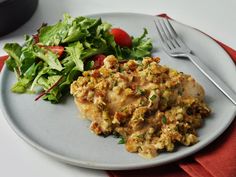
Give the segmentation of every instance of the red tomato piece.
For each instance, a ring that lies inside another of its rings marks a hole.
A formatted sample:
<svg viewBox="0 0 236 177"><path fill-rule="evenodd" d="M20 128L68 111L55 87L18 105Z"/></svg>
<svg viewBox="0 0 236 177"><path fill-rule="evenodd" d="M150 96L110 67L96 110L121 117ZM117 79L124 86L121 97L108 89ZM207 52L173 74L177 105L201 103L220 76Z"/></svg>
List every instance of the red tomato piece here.
<svg viewBox="0 0 236 177"><path fill-rule="evenodd" d="M35 35L32 35L34 39L35 44L39 42L39 35L37 34L33 34Z"/></svg>
<svg viewBox="0 0 236 177"><path fill-rule="evenodd" d="M51 50L52 52L56 54L60 57L63 53L64 51L64 47L62 46L45 46L46 48Z"/></svg>
<svg viewBox="0 0 236 177"><path fill-rule="evenodd" d="M132 45L132 40L128 33L123 30L119 28L114 28L112 29L111 29L110 33L111 31L111 33L114 37L114 39L116 43L117 44L122 47L129 47L129 49Z"/></svg>
<svg viewBox="0 0 236 177"><path fill-rule="evenodd" d="M94 65L93 68L96 69L100 68L104 63L104 58L105 60L106 56L102 54L97 54L99 55L95 55L92 59L94 61Z"/></svg>

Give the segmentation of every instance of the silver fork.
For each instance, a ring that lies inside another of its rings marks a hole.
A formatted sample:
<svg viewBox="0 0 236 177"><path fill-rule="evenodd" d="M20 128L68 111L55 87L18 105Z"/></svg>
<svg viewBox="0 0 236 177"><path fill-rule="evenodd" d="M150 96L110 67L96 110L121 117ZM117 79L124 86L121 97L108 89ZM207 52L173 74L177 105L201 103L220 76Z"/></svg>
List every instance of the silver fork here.
<svg viewBox="0 0 236 177"><path fill-rule="evenodd" d="M204 64L201 61L197 56L193 55L191 51L184 43L180 38L169 21L168 19L162 18L158 18L158 20L155 20L155 25L162 43L163 48L167 54L171 56L176 58L181 57L189 58L206 77L215 84L215 86L219 88L236 106L236 96L235 92L231 89L214 73Z"/></svg>

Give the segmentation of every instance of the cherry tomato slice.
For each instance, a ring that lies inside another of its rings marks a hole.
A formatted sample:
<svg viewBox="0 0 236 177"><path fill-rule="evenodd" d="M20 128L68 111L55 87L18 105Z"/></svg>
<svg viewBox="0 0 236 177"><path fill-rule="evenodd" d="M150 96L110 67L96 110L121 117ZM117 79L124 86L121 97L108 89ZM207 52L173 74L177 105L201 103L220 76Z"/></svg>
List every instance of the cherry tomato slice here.
<svg viewBox="0 0 236 177"><path fill-rule="evenodd" d="M56 54L60 57L63 53L64 51L64 47L62 46L45 46L46 48L51 50L52 52Z"/></svg>
<svg viewBox="0 0 236 177"><path fill-rule="evenodd" d="M132 40L128 33L123 30L119 28L112 28L110 32L111 32L111 33L114 37L114 39L117 45L121 46L122 47L129 47L129 49L132 45Z"/></svg>

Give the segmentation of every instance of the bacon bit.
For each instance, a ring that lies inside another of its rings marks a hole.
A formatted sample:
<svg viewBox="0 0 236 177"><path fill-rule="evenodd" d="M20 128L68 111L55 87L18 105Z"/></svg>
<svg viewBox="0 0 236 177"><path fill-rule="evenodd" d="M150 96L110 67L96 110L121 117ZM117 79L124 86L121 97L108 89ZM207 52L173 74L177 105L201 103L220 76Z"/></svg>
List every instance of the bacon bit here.
<svg viewBox="0 0 236 177"><path fill-rule="evenodd" d="M102 129L98 123L96 122L92 122L90 126L90 128L94 133L98 135L102 133Z"/></svg>
<svg viewBox="0 0 236 177"><path fill-rule="evenodd" d="M129 60L127 63L128 66L130 70L134 71L138 66L136 62L133 60Z"/></svg>
<svg viewBox="0 0 236 177"><path fill-rule="evenodd" d="M100 73L98 69L97 69L93 71L91 75L92 77L97 78L100 76Z"/></svg>
<svg viewBox="0 0 236 177"><path fill-rule="evenodd" d="M83 103L88 103L88 100L85 98L77 98L78 102Z"/></svg>
<svg viewBox="0 0 236 177"><path fill-rule="evenodd" d="M121 123L122 121L123 123L126 117L125 113L121 112L115 112L114 117L114 119L116 119Z"/></svg>
<svg viewBox="0 0 236 177"><path fill-rule="evenodd" d="M132 90L136 90L137 86L136 84L131 84L130 87Z"/></svg>
<svg viewBox="0 0 236 177"><path fill-rule="evenodd" d="M128 81L128 79L125 75L121 74L119 74L119 77L125 81Z"/></svg>
<svg viewBox="0 0 236 177"><path fill-rule="evenodd" d="M95 92L95 96L100 97L104 97L105 95L104 91L105 93L104 89L103 91L99 90Z"/></svg>
<svg viewBox="0 0 236 177"><path fill-rule="evenodd" d="M61 81L63 77L62 75L58 80L58 81L53 84L49 89L43 92L35 98L35 101L39 100L41 97L48 93L59 84L60 80Z"/></svg>

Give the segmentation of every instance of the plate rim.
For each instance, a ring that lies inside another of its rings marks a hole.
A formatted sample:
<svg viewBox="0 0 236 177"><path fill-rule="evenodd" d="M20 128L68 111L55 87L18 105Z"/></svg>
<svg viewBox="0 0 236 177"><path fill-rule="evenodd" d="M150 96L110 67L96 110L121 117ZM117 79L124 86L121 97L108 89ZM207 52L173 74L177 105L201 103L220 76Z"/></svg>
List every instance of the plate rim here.
<svg viewBox="0 0 236 177"><path fill-rule="evenodd" d="M110 164L107 167L107 164L92 162L76 159L70 158L54 152L42 146L38 143L34 142L34 140L29 137L23 132L14 123L7 111L7 109L3 99L0 100L0 104L1 110L5 119L6 119L12 130L22 139L28 144L47 155L65 163L81 167L93 169L106 170L124 170L139 169L146 168L163 165L186 157L199 151L204 148L218 138L229 126L233 121L235 117L236 113L236 106L230 119L225 127L220 131L210 140L201 146L201 142L194 145L200 147L193 150L186 150L184 154L178 157L168 160L163 159L162 161L158 163L155 161L140 164L130 163L129 166L115 165ZM191 28L191 30L197 31L201 35L207 37L211 42L216 44L221 51L230 59L230 63L234 66L234 63L229 55L213 38L199 30L192 27L176 21L175 22L187 28ZM116 15L136 15L153 17L162 18L154 15L138 13L122 12L109 12L105 13L98 13L83 15L88 17L93 16ZM4 75L5 75L9 72L5 64L0 75L0 87L2 87ZM0 93L2 99L3 96L3 89L1 89Z"/></svg>

